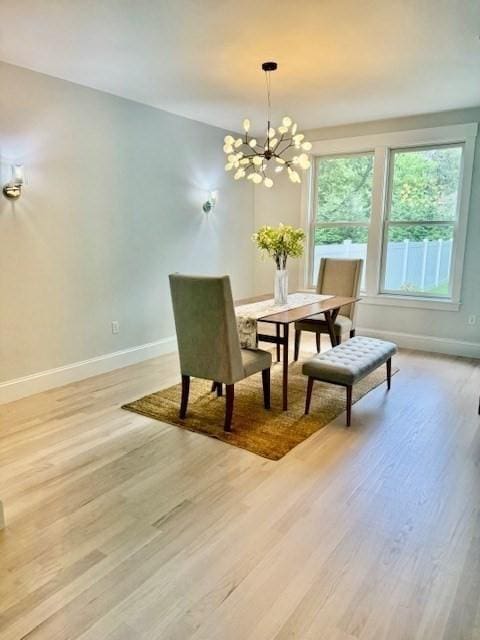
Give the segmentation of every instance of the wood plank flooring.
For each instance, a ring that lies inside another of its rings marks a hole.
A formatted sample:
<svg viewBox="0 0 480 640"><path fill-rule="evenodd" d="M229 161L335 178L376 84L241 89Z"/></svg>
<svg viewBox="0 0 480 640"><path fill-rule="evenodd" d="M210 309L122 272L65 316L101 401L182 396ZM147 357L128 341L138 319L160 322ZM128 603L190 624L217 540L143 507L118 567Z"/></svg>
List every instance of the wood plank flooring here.
<svg viewBox="0 0 480 640"><path fill-rule="evenodd" d="M0 640L418 640L471 640L480 638L480 421L477 410L480 381L480 361L404 351L394 361L401 371L394 376L391 393L380 386L354 405L352 428L345 429L343 415L277 462L268 461L238 448L121 410L119 405L178 381L177 357L172 354L0 407L0 492L8 526L0 535ZM274 390L273 402L280 403L280 390ZM313 396L312 413L322 398Z"/></svg>

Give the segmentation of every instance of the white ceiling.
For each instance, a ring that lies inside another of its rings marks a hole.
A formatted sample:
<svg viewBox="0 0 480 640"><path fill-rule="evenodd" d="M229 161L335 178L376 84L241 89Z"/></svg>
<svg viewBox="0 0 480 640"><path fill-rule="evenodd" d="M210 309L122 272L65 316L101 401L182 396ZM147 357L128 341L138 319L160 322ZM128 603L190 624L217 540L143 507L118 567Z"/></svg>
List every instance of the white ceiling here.
<svg viewBox="0 0 480 640"><path fill-rule="evenodd" d="M15 64L171 111L186 117L237 130L245 116L263 124L265 113L265 85L260 63L271 58L279 63L279 69L272 77L273 116L293 115L302 129L480 105L480 0L95 0L0 0L0 59Z"/></svg>

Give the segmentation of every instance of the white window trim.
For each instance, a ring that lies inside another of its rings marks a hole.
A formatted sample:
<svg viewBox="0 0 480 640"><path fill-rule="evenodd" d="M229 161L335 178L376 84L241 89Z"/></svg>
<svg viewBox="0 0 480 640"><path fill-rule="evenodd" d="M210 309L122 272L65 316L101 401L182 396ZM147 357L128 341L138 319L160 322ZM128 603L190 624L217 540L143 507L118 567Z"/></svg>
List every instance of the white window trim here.
<svg viewBox="0 0 480 640"><path fill-rule="evenodd" d="M374 174L372 208L368 248L368 262L366 266L366 293L361 300L365 304L382 305L456 311L462 305L460 301L474 156L478 123L466 124L411 130L327 140L313 142L311 156L324 156L365 152L374 152ZM452 294L450 298L426 298L385 293L380 293L381 265L384 220L387 194L388 163L391 149L454 143L462 143L464 146L456 240L452 257ZM303 228L308 229L308 238L307 249L300 265L301 285L305 289L310 289L314 235L311 231L315 220L314 213L314 181L315 161L302 184L301 205L301 221Z"/></svg>

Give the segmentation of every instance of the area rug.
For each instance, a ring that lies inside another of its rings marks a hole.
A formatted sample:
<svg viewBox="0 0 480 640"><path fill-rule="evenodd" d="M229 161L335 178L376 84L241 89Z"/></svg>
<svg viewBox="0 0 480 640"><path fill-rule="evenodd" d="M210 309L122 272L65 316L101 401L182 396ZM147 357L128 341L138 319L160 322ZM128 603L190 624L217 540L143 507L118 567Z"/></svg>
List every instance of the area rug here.
<svg viewBox="0 0 480 640"><path fill-rule="evenodd" d="M304 412L307 379L301 373L301 361L289 366L289 409L285 412L281 411L282 367L278 364L273 365L271 372L271 411L264 410L263 402L261 374L253 375L235 385L235 399L232 429L230 433L224 432L225 397L217 397L211 390L211 382L197 379L191 380L189 404L186 419L179 419L181 384L176 385L143 397L122 407L130 411L195 432L215 438L234 446L239 447L271 460L278 460L292 449L345 411L345 388L316 381L313 391L310 414L305 417ZM386 380L385 367L380 367L353 387L353 401L357 402L363 396ZM355 412L352 411L352 424L355 425Z"/></svg>

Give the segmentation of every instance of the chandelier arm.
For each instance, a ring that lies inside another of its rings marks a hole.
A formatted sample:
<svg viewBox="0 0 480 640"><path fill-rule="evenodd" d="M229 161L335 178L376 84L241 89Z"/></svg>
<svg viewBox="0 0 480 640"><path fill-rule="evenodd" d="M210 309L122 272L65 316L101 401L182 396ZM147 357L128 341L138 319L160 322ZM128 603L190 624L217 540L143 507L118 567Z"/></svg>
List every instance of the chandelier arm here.
<svg viewBox="0 0 480 640"><path fill-rule="evenodd" d="M260 154L255 153L254 154L244 155L243 158L246 158L250 160L250 162L252 158L257 156Z"/></svg>
<svg viewBox="0 0 480 640"><path fill-rule="evenodd" d="M283 149L276 152L279 156L280 155L284 153L289 149L294 146L292 143L290 143Z"/></svg>
<svg viewBox="0 0 480 640"><path fill-rule="evenodd" d="M292 138L291 137L284 140L282 141L288 145L281 151L283 153L284 150L289 148L292 146L293 146ZM279 146L278 144L277 147Z"/></svg>
<svg viewBox="0 0 480 640"><path fill-rule="evenodd" d="M284 138L285 134L281 134L281 136L276 145L275 144L275 149L277 149L280 144L284 141Z"/></svg>

